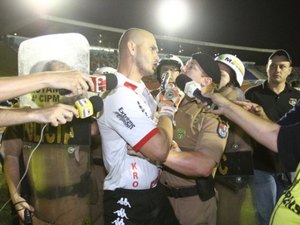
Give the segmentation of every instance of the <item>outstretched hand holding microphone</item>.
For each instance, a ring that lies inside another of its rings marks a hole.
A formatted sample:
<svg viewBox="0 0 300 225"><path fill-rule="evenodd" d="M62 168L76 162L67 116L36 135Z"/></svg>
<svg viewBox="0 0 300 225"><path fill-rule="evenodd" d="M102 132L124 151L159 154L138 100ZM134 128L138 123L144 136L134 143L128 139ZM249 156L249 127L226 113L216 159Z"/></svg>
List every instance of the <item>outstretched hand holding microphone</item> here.
<svg viewBox="0 0 300 225"><path fill-rule="evenodd" d="M51 125L56 126L72 121L73 117L79 118L83 119L92 116L96 116L98 112L102 110L103 106L103 102L101 98L97 95L89 98L80 98L75 102L74 106L62 104L58 104L43 108L40 108L29 111L28 115L26 115L30 117L28 122L32 122L35 117L35 121L39 123L51 123ZM117 77L113 74L104 74L102 75L95 75L91 76L93 86L90 90L95 93L99 94L105 92L105 91L114 89L117 85ZM59 92L60 94L69 96L72 93L69 91L64 89L60 89Z"/></svg>

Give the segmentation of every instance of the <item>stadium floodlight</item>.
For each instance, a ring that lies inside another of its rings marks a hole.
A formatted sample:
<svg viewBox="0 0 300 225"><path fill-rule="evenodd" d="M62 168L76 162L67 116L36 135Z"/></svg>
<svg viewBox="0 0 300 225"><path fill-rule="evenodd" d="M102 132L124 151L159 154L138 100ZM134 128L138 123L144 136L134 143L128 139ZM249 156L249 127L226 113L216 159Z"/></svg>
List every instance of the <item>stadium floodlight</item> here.
<svg viewBox="0 0 300 225"><path fill-rule="evenodd" d="M38 14L45 14L52 9L56 7L61 3L64 1L60 0L23 0L23 2L35 12Z"/></svg>
<svg viewBox="0 0 300 225"><path fill-rule="evenodd" d="M188 1L184 0L163 0L159 2L161 3L158 7L158 21L161 26L165 30L169 33L171 33L177 30L181 27L185 25L186 25L188 18Z"/></svg>

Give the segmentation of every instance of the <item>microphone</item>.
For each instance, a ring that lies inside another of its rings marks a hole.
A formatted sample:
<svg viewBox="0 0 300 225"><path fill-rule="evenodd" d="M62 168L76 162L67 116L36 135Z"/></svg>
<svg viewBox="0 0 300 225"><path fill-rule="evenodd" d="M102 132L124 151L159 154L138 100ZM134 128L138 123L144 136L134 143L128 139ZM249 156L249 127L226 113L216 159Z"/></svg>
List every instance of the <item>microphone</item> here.
<svg viewBox="0 0 300 225"><path fill-rule="evenodd" d="M116 74L106 73L108 74L96 75L92 75L90 76L94 85L94 90L93 92L97 93L101 93L105 91L114 89L117 85L118 81L116 76L114 75ZM60 95L67 95L71 93L71 91L69 90L64 89L60 89L59 92Z"/></svg>
<svg viewBox="0 0 300 225"><path fill-rule="evenodd" d="M175 82L178 87L188 96L190 97L194 97L198 99L203 103L210 105L213 103L211 99L203 96L200 90L201 88L201 87L198 83L194 81L190 78L184 74L180 74L176 79Z"/></svg>
<svg viewBox="0 0 300 225"><path fill-rule="evenodd" d="M24 225L32 225L32 216L31 212L27 209L25 207L24 214Z"/></svg>
<svg viewBox="0 0 300 225"><path fill-rule="evenodd" d="M86 98L80 99L75 102L75 108L78 110L79 114L79 118L84 119L88 117L97 115L103 108L103 100L98 96L93 96L88 99Z"/></svg>
<svg viewBox="0 0 300 225"><path fill-rule="evenodd" d="M101 93L105 91L114 89L117 86L118 82L117 77L114 75L116 74L108 73L104 73L106 74L98 75L92 75L90 76L94 84L94 88L96 93Z"/></svg>

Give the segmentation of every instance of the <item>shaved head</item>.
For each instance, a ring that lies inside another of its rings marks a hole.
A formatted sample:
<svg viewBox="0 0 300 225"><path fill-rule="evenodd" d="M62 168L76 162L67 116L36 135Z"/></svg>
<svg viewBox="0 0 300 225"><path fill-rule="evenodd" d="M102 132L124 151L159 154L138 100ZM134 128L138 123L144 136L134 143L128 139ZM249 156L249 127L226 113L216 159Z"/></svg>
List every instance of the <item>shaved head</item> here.
<svg viewBox="0 0 300 225"><path fill-rule="evenodd" d="M131 28L124 32L120 39L119 44L119 59L118 66L117 70L129 78L139 82L141 79L141 77L153 75L156 69L158 61L159 60L157 43L153 34L145 30L137 28Z"/></svg>
<svg viewBox="0 0 300 225"><path fill-rule="evenodd" d="M155 38L152 36L154 35L149 32L145 30L137 28L131 28L124 32L120 39L119 44L119 51L121 51L122 52L125 48L126 50L127 43L130 41L134 42L136 45L140 45L145 40L143 39L147 37L151 37Z"/></svg>

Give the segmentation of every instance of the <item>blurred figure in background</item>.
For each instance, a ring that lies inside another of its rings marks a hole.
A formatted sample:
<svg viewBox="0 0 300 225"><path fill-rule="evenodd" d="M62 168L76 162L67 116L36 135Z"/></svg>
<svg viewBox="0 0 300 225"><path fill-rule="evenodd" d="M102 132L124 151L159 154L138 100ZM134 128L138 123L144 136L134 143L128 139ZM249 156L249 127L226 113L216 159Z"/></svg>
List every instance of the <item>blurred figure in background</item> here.
<svg viewBox="0 0 300 225"><path fill-rule="evenodd" d="M60 224L70 224L75 225L90 224L90 185L91 181L90 174L90 118L85 119L76 119L71 122L64 125L53 126L34 123L27 123L23 125L8 127L5 131L1 146L5 152L4 165L5 177L8 185L12 203L13 203L21 221L24 221L24 212L26 208L33 213L33 224L37 225ZM58 102L63 102L74 105L75 98L70 98L60 95L58 90L47 88L32 93L28 97L33 106L45 107ZM70 69L65 63L54 60L45 64L43 69L46 71ZM24 182L20 183L23 178L24 171L26 171L28 186L24 185Z"/></svg>
<svg viewBox="0 0 300 225"><path fill-rule="evenodd" d="M268 79L262 84L248 89L245 93L246 98L252 102L261 106L270 120L276 122L295 105L298 99L300 99L300 92L292 87L286 82L288 77L292 71L292 60L288 52L282 49L278 49L269 56L266 68ZM258 219L259 225L268 225L272 211L278 199L282 194L284 190L288 188L292 181L291 171L287 169L282 163L278 155L270 151L264 146L253 141L253 147L254 151L253 155L254 165L254 174L253 191L255 207L258 213Z"/></svg>

